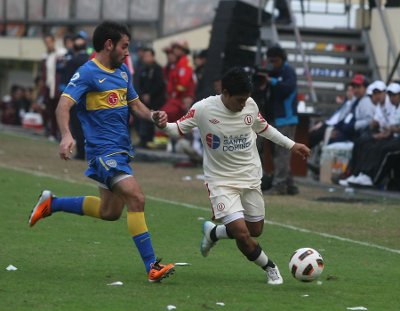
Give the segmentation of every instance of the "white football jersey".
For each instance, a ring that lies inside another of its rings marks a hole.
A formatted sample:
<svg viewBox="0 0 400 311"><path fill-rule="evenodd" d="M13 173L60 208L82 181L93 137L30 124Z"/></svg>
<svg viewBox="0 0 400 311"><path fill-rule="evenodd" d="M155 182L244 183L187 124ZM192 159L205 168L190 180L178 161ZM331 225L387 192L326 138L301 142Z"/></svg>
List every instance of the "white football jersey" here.
<svg viewBox="0 0 400 311"><path fill-rule="evenodd" d="M269 126L267 122L261 115L255 102L252 98L249 97L243 110L239 112L233 112L226 108L221 99L221 95L216 95L204 99L194 104L187 114L175 123L176 125L169 123L166 129L167 133L174 134L176 128L182 135L190 132L192 128L198 127L204 148L204 157L203 164L205 179L206 183L211 183L216 185L221 184L228 186L249 187L254 187L260 185L262 174L262 167L256 145L256 141L257 135L268 131ZM278 138L274 141L289 148L295 143L278 132ZM272 133L276 134L277 130L273 129Z"/></svg>

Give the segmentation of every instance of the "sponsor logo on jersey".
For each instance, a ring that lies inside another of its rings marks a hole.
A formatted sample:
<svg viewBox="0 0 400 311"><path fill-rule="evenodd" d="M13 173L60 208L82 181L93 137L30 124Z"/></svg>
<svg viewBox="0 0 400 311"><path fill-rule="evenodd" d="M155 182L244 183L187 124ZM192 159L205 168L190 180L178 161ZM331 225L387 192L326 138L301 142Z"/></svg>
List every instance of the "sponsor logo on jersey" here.
<svg viewBox="0 0 400 311"><path fill-rule="evenodd" d="M100 79L98 80L100 84L104 82L106 79L107 78L102 78L104 79Z"/></svg>
<svg viewBox="0 0 400 311"><path fill-rule="evenodd" d="M121 72L120 74L121 76L125 81L126 82L128 82L128 76L126 72Z"/></svg>
<svg viewBox="0 0 400 311"><path fill-rule="evenodd" d="M206 140L208 147L210 147L212 149L216 149L220 146L220 142L221 142L219 137L213 134L210 133L206 135Z"/></svg>
<svg viewBox="0 0 400 311"><path fill-rule="evenodd" d="M118 96L115 92L111 92L109 95L107 101L108 99L108 103L112 106L115 106L118 102Z"/></svg>
<svg viewBox="0 0 400 311"><path fill-rule="evenodd" d="M74 81L80 78L80 76L79 72L76 72L72 77L70 80L70 81Z"/></svg>
<svg viewBox="0 0 400 311"><path fill-rule="evenodd" d="M116 160L112 159L110 159L105 162L107 166L108 165L109 167L113 167L113 168L117 167L117 163Z"/></svg>
<svg viewBox="0 0 400 311"><path fill-rule="evenodd" d="M187 119L190 119L194 117L195 113L195 109L190 109L185 116L181 117L178 121L179 122L181 122Z"/></svg>
<svg viewBox="0 0 400 311"><path fill-rule="evenodd" d="M216 119L210 119L209 122L213 124L217 124L221 122L220 121Z"/></svg>
<svg viewBox="0 0 400 311"><path fill-rule="evenodd" d="M251 136L248 134L239 134L241 135L236 135L224 136L223 142L223 146L222 150L231 152L234 151L238 151L246 149L250 147L251 143Z"/></svg>
<svg viewBox="0 0 400 311"><path fill-rule="evenodd" d="M253 117L250 115L246 115L244 119L245 124L247 125L251 125L253 122Z"/></svg>
<svg viewBox="0 0 400 311"><path fill-rule="evenodd" d="M223 211L225 208L225 204L221 202L220 201L217 205L217 210L219 211Z"/></svg>

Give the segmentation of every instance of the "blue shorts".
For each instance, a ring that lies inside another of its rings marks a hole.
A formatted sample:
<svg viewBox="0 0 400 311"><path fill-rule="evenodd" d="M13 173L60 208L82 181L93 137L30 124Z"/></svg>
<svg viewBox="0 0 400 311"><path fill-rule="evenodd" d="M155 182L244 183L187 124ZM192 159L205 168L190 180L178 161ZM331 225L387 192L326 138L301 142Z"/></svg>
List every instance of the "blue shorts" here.
<svg viewBox="0 0 400 311"><path fill-rule="evenodd" d="M115 153L113 154L103 155L93 158L88 162L89 166L84 175L99 182L100 183L105 185L111 190L112 183L112 179L122 174L133 175L133 171L129 164L132 158L128 153Z"/></svg>

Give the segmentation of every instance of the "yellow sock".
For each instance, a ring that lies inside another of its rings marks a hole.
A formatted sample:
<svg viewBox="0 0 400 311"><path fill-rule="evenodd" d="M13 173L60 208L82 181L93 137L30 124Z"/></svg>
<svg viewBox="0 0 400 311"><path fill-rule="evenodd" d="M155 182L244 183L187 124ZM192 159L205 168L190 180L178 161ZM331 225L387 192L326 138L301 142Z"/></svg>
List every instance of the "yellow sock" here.
<svg viewBox="0 0 400 311"><path fill-rule="evenodd" d="M144 212L128 212L127 215L127 223L129 232L130 232L133 237L148 231L144 215Z"/></svg>
<svg viewBox="0 0 400 311"><path fill-rule="evenodd" d="M97 218L101 218L100 215L100 199L99 197L89 196L85 196L83 201L82 208L84 215L85 215Z"/></svg>

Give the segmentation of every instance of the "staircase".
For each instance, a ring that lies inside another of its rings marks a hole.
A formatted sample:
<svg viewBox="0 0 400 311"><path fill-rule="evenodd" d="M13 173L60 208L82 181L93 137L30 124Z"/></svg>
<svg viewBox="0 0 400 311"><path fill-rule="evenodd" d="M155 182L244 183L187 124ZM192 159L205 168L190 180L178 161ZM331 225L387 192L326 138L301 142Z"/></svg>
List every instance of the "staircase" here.
<svg viewBox="0 0 400 311"><path fill-rule="evenodd" d="M372 54L368 52L368 45L361 30L335 28L333 29L311 28L300 28L299 29L306 60L311 74L313 86L318 100L314 105L315 109L324 116L329 114L337 108L335 101L336 96L344 96L346 84L350 82L353 75L357 73L363 74L371 79L373 75L373 66L374 62ZM280 44L287 51L289 64L295 68L298 76L298 94L304 94L307 104L312 104L309 94L310 91L307 82L307 78L299 50L297 47L293 27L287 26L277 26L277 30Z"/></svg>

